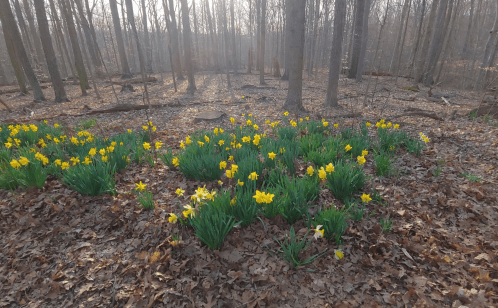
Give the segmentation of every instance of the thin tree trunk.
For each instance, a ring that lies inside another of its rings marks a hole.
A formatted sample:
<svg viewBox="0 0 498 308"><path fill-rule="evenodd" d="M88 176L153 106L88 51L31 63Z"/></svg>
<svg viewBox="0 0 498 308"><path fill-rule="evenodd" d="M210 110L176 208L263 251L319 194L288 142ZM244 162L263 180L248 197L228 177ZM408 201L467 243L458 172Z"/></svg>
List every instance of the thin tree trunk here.
<svg viewBox="0 0 498 308"><path fill-rule="evenodd" d="M95 69L95 73L97 77L102 77L103 73L102 72L102 66L100 61L98 58L96 48L93 41L92 37L92 33L88 21L85 16L81 0L76 0L75 2L77 10L78 10L80 23L82 27L86 42L88 52L89 52L90 59ZM75 15L76 19L78 17Z"/></svg>
<svg viewBox="0 0 498 308"><path fill-rule="evenodd" d="M266 0L262 0L261 5L261 30L260 41L261 39L260 48L260 68L259 66L260 74L260 85L265 85L266 83L264 78L265 68L265 48L266 42L265 44L266 34Z"/></svg>
<svg viewBox="0 0 498 308"><path fill-rule="evenodd" d="M332 45L331 50L329 71L327 92L324 105L331 108L338 107L338 86L342 54L342 47L346 17L347 4L345 0L335 0L334 9L334 21Z"/></svg>
<svg viewBox="0 0 498 308"><path fill-rule="evenodd" d="M306 1L300 0L289 0L287 4L291 6L289 15L288 16L291 25L289 29L291 33L288 37L292 38L287 47L291 49L289 53L290 58L288 63L289 67L289 83L287 97L284 105L284 109L294 111L303 110L302 97L302 84L303 66L305 31L305 11Z"/></svg>
<svg viewBox="0 0 498 308"><path fill-rule="evenodd" d="M151 46L148 29L147 13L146 11L145 0L141 0L142 12L142 21L144 37L144 41L145 49L144 47L146 72L149 74L153 73L152 64L152 53Z"/></svg>
<svg viewBox="0 0 498 308"><path fill-rule="evenodd" d="M7 85L8 83L7 77L6 76L5 71L1 62L0 60L0 85Z"/></svg>
<svg viewBox="0 0 498 308"><path fill-rule="evenodd" d="M229 42L228 37L229 37L228 30L226 12L226 4L225 0L223 0L222 6L223 4L223 6L222 10L219 10L219 13L223 14L222 18L218 17L220 21L223 25L224 47L225 69L227 80L227 87L232 96L232 98L235 98L232 87L230 79L229 69L228 62Z"/></svg>
<svg viewBox="0 0 498 308"><path fill-rule="evenodd" d="M195 0L192 0L193 17L194 23L194 34L195 46L194 51L195 49L195 53L194 57L195 59L194 63L196 63L198 68L200 68L204 67L204 65L201 60L200 52L199 47L198 32L198 28L197 17L195 7Z"/></svg>
<svg viewBox="0 0 498 308"><path fill-rule="evenodd" d="M0 0L0 17L3 28L5 38L6 42L10 38L14 50L22 67L26 77L31 86L33 93L35 101L44 101L45 99L42 91L36 76L31 66L25 49L23 45L21 37L8 0ZM5 32L9 32L9 35L5 35ZM16 65L14 62L12 66Z"/></svg>
<svg viewBox="0 0 498 308"><path fill-rule="evenodd" d="M215 35L215 30L214 28L208 1L205 2L206 7L206 11L209 30L210 34L211 44L212 49L211 52L213 58L215 69L216 72L220 72L219 57L219 53L218 44Z"/></svg>
<svg viewBox="0 0 498 308"><path fill-rule="evenodd" d="M281 80L289 80L289 64L290 50L289 45L292 38L290 37L291 33L291 22L289 19L291 12L291 1L294 1L292 0L284 0L285 2L285 31L284 35L285 39L284 64L284 73L281 78Z"/></svg>
<svg viewBox="0 0 498 308"><path fill-rule="evenodd" d="M414 79L415 77L415 62L417 58L417 52L418 52L422 34L421 35L422 30L426 4L426 0L422 0L422 6L420 14L420 17L416 34L416 40L412 54L413 56L410 62L409 68L410 74Z"/></svg>
<svg viewBox="0 0 498 308"><path fill-rule="evenodd" d="M469 47L471 39L472 28L474 16L475 6L475 0L471 0L471 5L468 26L466 32L464 44L461 56L462 59L467 59L467 58L469 54Z"/></svg>
<svg viewBox="0 0 498 308"><path fill-rule="evenodd" d="M355 25L354 29L353 50L352 48L351 63L348 78L352 79L356 78L359 62L361 49L362 36L363 28L363 20L365 5L366 0L357 0L356 5Z"/></svg>
<svg viewBox="0 0 498 308"><path fill-rule="evenodd" d="M35 10L38 24L41 41L47 64L51 79L52 84L55 94L55 103L65 102L69 101L67 97L57 63L54 49L52 44L49 27L46 14L45 8L45 4L40 1L34 1Z"/></svg>
<svg viewBox="0 0 498 308"><path fill-rule="evenodd" d="M365 69L366 54L368 42L368 32L369 28L368 26L371 0L365 0L365 6L362 24L363 24L362 35L361 47L359 60L357 72L356 77L356 81L361 83L362 79L363 73Z"/></svg>
<svg viewBox="0 0 498 308"><path fill-rule="evenodd" d="M418 88L418 84L421 80L424 70L427 56L432 36L433 36L434 25L436 18L437 12L437 8L440 0L434 0L431 8L429 20L422 47L419 58L418 62L415 66L415 70L413 83L413 87Z"/></svg>
<svg viewBox="0 0 498 308"><path fill-rule="evenodd" d="M34 18L31 12L30 5L28 1L27 0L23 0L24 10L25 10L26 16L30 30L30 33L33 39L36 53L37 53L37 57L40 65L42 69L46 74L47 69L46 65L43 60L44 58L42 46L34 21Z"/></svg>
<svg viewBox="0 0 498 308"><path fill-rule="evenodd" d="M11 35L8 29L4 25L2 28L7 51L9 56L10 62L12 67L21 92L23 94L27 94L29 93L27 89L24 73L17 54L15 50L14 43L10 35Z"/></svg>
<svg viewBox="0 0 498 308"><path fill-rule="evenodd" d="M196 88L195 82L194 71L192 60L192 48L191 31L189 17L189 9L186 0L181 0L181 6L182 14L184 46L185 56L185 61L187 69L188 84L187 91L192 94L195 92Z"/></svg>
<svg viewBox="0 0 498 308"><path fill-rule="evenodd" d="M256 35L256 41L257 45L256 50L256 70L260 70L260 64L261 58L260 60L261 40L261 0L255 0L256 2L256 28L257 26Z"/></svg>
<svg viewBox="0 0 498 308"><path fill-rule="evenodd" d="M74 21L72 15L71 8L64 0L60 0L61 7L64 17L66 21L67 29L68 30L74 56L75 66L78 76L83 97L87 95L86 89L89 88L88 80L86 72L84 65L82 53L80 47L78 40L75 26Z"/></svg>
<svg viewBox="0 0 498 308"><path fill-rule="evenodd" d="M403 47L401 41L402 43L402 36L404 32L404 29L405 19L407 19L407 14L410 4L410 0L405 0L404 3L403 7L402 12L399 29L397 37L392 61L390 70L393 74L397 74L398 70L400 55L402 51Z"/></svg>
<svg viewBox="0 0 498 308"><path fill-rule="evenodd" d="M396 82L397 82L397 78L399 75L400 68L401 64L401 60L404 48L406 36L408 28L408 24L409 20L411 5L411 0L410 1L408 5L408 10L407 15L405 20L403 36L402 37L400 49L398 56L397 63L397 69L395 73L396 78Z"/></svg>
<svg viewBox="0 0 498 308"><path fill-rule="evenodd" d="M314 0L316 1L314 6L315 8L314 16L313 21L314 19L313 31L312 38L311 36L310 43L311 46L310 51L309 58L308 75L312 75L314 66L314 58L317 46L318 32L318 27L320 14L320 0Z"/></svg>
<svg viewBox="0 0 498 308"><path fill-rule="evenodd" d="M32 62L35 65L36 69L41 70L41 65L40 67L39 61L37 57L38 53L34 52L33 45L28 34L27 26L26 26L20 5L18 0L14 0L14 7L17 18L18 23L20 28L22 37L25 45L29 51L29 55L31 56Z"/></svg>
<svg viewBox="0 0 498 308"><path fill-rule="evenodd" d="M235 74L236 76L238 67L237 60L236 44L235 37L236 39L235 32L235 17L234 4L234 0L230 0L230 11L231 35L231 39L232 59L232 67Z"/></svg>
<svg viewBox="0 0 498 308"><path fill-rule="evenodd" d="M486 68L490 67L490 56L492 49L496 42L496 38L498 34L498 3L495 3L496 10L496 14L494 24L492 29L490 30L487 42L485 48L482 60L481 61L481 65L478 69L477 79L473 90L478 90L482 89L483 85L483 80L486 73ZM491 64L492 66L492 61Z"/></svg>
<svg viewBox="0 0 498 308"><path fill-rule="evenodd" d="M115 35L118 48L119 58L120 56L121 70L121 79L131 78L132 76L128 63L124 44L119 16L116 0L109 0Z"/></svg>
<svg viewBox="0 0 498 308"><path fill-rule="evenodd" d="M172 0L169 0L169 13L171 18L171 25L170 29L171 33L171 40L173 52L173 59L176 65L175 66L176 71L178 80L184 80L182 69L180 53L180 46L179 35L176 20L173 2ZM167 2L168 0L162 0ZM164 7L167 8L167 6Z"/></svg>

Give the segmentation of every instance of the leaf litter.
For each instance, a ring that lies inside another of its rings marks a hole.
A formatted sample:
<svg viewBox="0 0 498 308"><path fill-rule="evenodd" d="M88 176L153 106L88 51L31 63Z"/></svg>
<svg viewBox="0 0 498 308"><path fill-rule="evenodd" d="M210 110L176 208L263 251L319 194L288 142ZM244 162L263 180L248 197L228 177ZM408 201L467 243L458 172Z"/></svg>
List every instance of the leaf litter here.
<svg viewBox="0 0 498 308"><path fill-rule="evenodd" d="M303 103L308 112L293 117L324 118L343 127L383 118L398 123L413 136L423 131L431 140L430 148L417 157L404 153L395 163L397 174L386 178L374 177L373 186L384 198L385 206L377 204L367 210L377 212L370 219L351 224L344 235L343 260L334 259L332 242L314 241L305 253L304 259L329 247L327 255L305 266L293 269L276 253L279 248L273 238L282 239L290 230L282 218L262 219L245 228L238 227L230 231L220 251L212 251L202 245L189 229L168 223L168 216L182 201L173 192L179 187L190 193L204 183L190 180L160 164L153 168L146 164L132 166L117 177L117 196L83 197L50 178L43 189L30 190L0 191L0 307L358 307L362 306L379 307L492 307L498 305L498 250L497 127L482 119L470 119L466 114L479 104L480 93L443 89L455 93L449 106L427 101L422 90L412 101L413 92L402 89L411 83L398 78L398 84L386 77L379 77L374 95L363 106L364 85L345 79L340 80L341 109L328 110L322 106L326 88L325 75L304 80ZM174 93L170 79L150 85L151 103L169 105L151 111L150 118L158 128L154 138L178 149L179 141L195 130L229 126L228 118L232 116L240 123L244 112L257 115L260 123L279 119L286 96L286 82L267 77L268 87L252 87L258 80L256 75L241 75L232 77L236 99L231 96L221 75L201 74L196 77L199 91L193 96L186 94L187 81L179 83L179 93ZM79 116L84 110L108 108L116 104L109 86L101 90L103 99L99 102L91 96L80 97L77 86L67 86L71 102L58 105L51 103L33 104L28 97L11 96L7 100L13 111L8 117L17 121L29 119L23 111L25 106L34 111L34 117L47 118L65 109L65 114L52 120L73 127L92 117ZM143 110L95 115L98 124L89 130L108 136L128 128L138 129L148 120ZM137 181L147 183L157 202L154 211L143 211L129 192ZM217 122L203 121L194 123L195 116L204 111L220 111L228 115ZM136 85L137 92L118 94L122 104L143 104L141 87ZM422 116L398 116L415 109L433 113L445 121ZM380 217L391 217L393 224L390 233L383 233L378 221ZM329 191L320 192L318 204L330 204L333 200ZM306 226L301 220L294 225L301 236L306 232ZM181 244L173 247L170 243L173 234L180 234ZM439 161L444 161L439 176L434 176ZM484 180L476 182L461 174L470 174ZM367 161L366 171L373 175L373 164ZM218 183L207 183L208 189L216 188ZM7 121L7 115L1 114L0 121ZM49 101L53 94L46 90Z"/></svg>

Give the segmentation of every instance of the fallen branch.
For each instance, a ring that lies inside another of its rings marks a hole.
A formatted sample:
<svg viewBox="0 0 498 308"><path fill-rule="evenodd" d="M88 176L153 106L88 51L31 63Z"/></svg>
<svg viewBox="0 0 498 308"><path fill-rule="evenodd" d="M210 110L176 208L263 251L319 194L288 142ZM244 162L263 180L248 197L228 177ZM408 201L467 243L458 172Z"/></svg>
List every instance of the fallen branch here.
<svg viewBox="0 0 498 308"><path fill-rule="evenodd" d="M112 83L117 85L130 84L138 84L143 83L143 82L142 78L137 78L135 79L131 79L120 81L112 81ZM154 77L149 77L144 81L147 82L151 83L153 82L157 82L157 79Z"/></svg>
<svg viewBox="0 0 498 308"><path fill-rule="evenodd" d="M0 102L4 107L5 105L5 107L8 111L10 114L12 111L6 103L1 99L0 98Z"/></svg>
<svg viewBox="0 0 498 308"><path fill-rule="evenodd" d="M150 105L140 105L124 104L120 104L122 105L117 105L107 109L103 109L93 110L85 113L79 114L67 114L63 112L60 114L54 116L29 119L24 120L8 119L1 122L6 123L22 123L33 122L52 119L63 116L70 116L75 117L106 113L123 112L148 109ZM150 106L151 108L178 107L182 105L178 102L173 102L166 104L151 104Z"/></svg>
<svg viewBox="0 0 498 308"><path fill-rule="evenodd" d="M442 95L441 99L449 106L451 106L451 105L448 100L444 97Z"/></svg>
<svg viewBox="0 0 498 308"><path fill-rule="evenodd" d="M431 118L435 120L443 121L445 120L441 118L436 115L436 114L424 112L414 112L410 113L407 113L399 115L394 116L391 118L397 118L407 116L419 116Z"/></svg>

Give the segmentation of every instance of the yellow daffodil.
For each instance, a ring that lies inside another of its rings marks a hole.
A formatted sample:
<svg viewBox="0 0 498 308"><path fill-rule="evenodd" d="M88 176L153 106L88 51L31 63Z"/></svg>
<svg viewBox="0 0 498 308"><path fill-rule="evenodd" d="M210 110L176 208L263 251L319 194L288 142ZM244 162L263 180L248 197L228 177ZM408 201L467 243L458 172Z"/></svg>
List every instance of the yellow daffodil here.
<svg viewBox="0 0 498 308"><path fill-rule="evenodd" d="M346 152L350 151L352 148L348 143L345 148Z"/></svg>
<svg viewBox="0 0 498 308"><path fill-rule="evenodd" d="M12 143L8 142L7 142L3 144L6 146L4 147L11 148L12 147Z"/></svg>
<svg viewBox="0 0 498 308"><path fill-rule="evenodd" d="M190 216L192 217L195 216L195 209L190 205L185 205L185 207L184 205L185 211L182 212L185 218L186 216L186 218Z"/></svg>
<svg viewBox="0 0 498 308"><path fill-rule="evenodd" d="M107 162L108 160L108 156L102 156L101 159L103 162Z"/></svg>
<svg viewBox="0 0 498 308"><path fill-rule="evenodd" d="M157 128L154 126L152 128L153 133L154 132L155 132Z"/></svg>
<svg viewBox="0 0 498 308"><path fill-rule="evenodd" d="M199 147L202 147L204 144L204 142L198 141Z"/></svg>
<svg viewBox="0 0 498 308"><path fill-rule="evenodd" d="M392 123L390 122L386 125L388 129L389 128L392 126Z"/></svg>
<svg viewBox="0 0 498 308"><path fill-rule="evenodd" d="M312 176L314 172L314 170L312 166L309 166L307 169L307 174L310 176Z"/></svg>
<svg viewBox="0 0 498 308"><path fill-rule="evenodd" d="M185 145L183 141L182 143L181 141L180 146L181 149L185 149Z"/></svg>
<svg viewBox="0 0 498 308"><path fill-rule="evenodd" d="M238 179L237 182L237 183L239 186L243 186L244 184L244 182L243 182Z"/></svg>
<svg viewBox="0 0 498 308"><path fill-rule="evenodd" d="M79 163L80 163L79 157L71 157L70 160L73 164L73 166Z"/></svg>
<svg viewBox="0 0 498 308"><path fill-rule="evenodd" d="M290 113L286 111L285 113L284 111L284 116L288 116L289 114Z"/></svg>
<svg viewBox="0 0 498 308"><path fill-rule="evenodd" d="M110 146L106 148L106 149L108 153L113 153L114 149L115 149L114 146Z"/></svg>
<svg viewBox="0 0 498 308"><path fill-rule="evenodd" d="M63 162L61 165L61 169L64 170L68 169L70 165L69 164L68 162Z"/></svg>
<svg viewBox="0 0 498 308"><path fill-rule="evenodd" d="M327 122L323 122L323 126L326 127L327 127L329 123Z"/></svg>
<svg viewBox="0 0 498 308"><path fill-rule="evenodd" d="M295 126L296 128L297 124L295 121L291 120L290 123L294 128Z"/></svg>
<svg viewBox="0 0 498 308"><path fill-rule="evenodd" d="M371 126L371 123L370 122L366 122L366 126L369 127Z"/></svg>
<svg viewBox="0 0 498 308"><path fill-rule="evenodd" d="M175 192L179 197L184 195L185 192L186 191L180 188L177 188Z"/></svg>
<svg viewBox="0 0 498 308"><path fill-rule="evenodd" d="M233 177L233 172L231 170L227 170L226 173L227 178L229 178L229 179Z"/></svg>
<svg viewBox="0 0 498 308"><path fill-rule="evenodd" d="M361 197L362 202L367 203L368 203L373 199L371 199L369 194L363 194Z"/></svg>
<svg viewBox="0 0 498 308"><path fill-rule="evenodd" d="M323 225L317 225L315 229L313 230L314 232L314 236L312 236L316 239L321 238L324 236L324 231L326 230L322 229Z"/></svg>
<svg viewBox="0 0 498 308"><path fill-rule="evenodd" d="M251 137L249 136L245 136L243 137L242 138L242 142L247 143L251 141Z"/></svg>
<svg viewBox="0 0 498 308"><path fill-rule="evenodd" d="M399 124L395 124L393 127L393 129L399 129Z"/></svg>
<svg viewBox="0 0 498 308"><path fill-rule="evenodd" d="M55 123L54 126L56 128L60 127L59 126L59 124Z"/></svg>
<svg viewBox="0 0 498 308"><path fill-rule="evenodd" d="M145 142L143 144L143 148L146 150L150 150L151 146L149 143Z"/></svg>
<svg viewBox="0 0 498 308"><path fill-rule="evenodd" d="M148 130L148 126L142 126L143 130L146 131Z"/></svg>
<svg viewBox="0 0 498 308"><path fill-rule="evenodd" d="M362 156L367 156L369 152L367 150L363 150L362 152Z"/></svg>
<svg viewBox="0 0 498 308"><path fill-rule="evenodd" d="M56 145L60 143L60 140L56 137L54 137L53 140Z"/></svg>
<svg viewBox="0 0 498 308"><path fill-rule="evenodd" d="M334 124L334 127L337 129L339 125L338 124Z"/></svg>
<svg viewBox="0 0 498 308"><path fill-rule="evenodd" d="M30 163L29 159L25 157L21 156L20 155L19 163L24 166L25 166Z"/></svg>
<svg viewBox="0 0 498 308"><path fill-rule="evenodd" d="M256 172L252 172L248 177L249 179L253 180L253 181L258 179L258 174Z"/></svg>
<svg viewBox="0 0 498 308"><path fill-rule="evenodd" d="M172 213L170 213L170 217L168 219L169 222L172 223L176 223L178 219L178 216L176 214Z"/></svg>
<svg viewBox="0 0 498 308"><path fill-rule="evenodd" d="M132 132L132 130L131 129L127 129L127 131L130 135Z"/></svg>
<svg viewBox="0 0 498 308"><path fill-rule="evenodd" d="M11 161L10 164L14 169L17 169L21 167L21 165L18 161L14 159L14 160Z"/></svg>
<svg viewBox="0 0 498 308"><path fill-rule="evenodd" d="M155 144L155 148L158 149L160 149L162 147L163 143L159 141L158 140Z"/></svg>
<svg viewBox="0 0 498 308"><path fill-rule="evenodd" d="M185 142L185 144L189 145L190 143L191 145L191 140L189 136L187 136Z"/></svg>
<svg viewBox="0 0 498 308"><path fill-rule="evenodd" d="M380 122L377 122L376 125L377 129L378 128L382 125Z"/></svg>
<svg viewBox="0 0 498 308"><path fill-rule="evenodd" d="M231 116L230 121L233 125L235 123L235 119L232 117Z"/></svg>
<svg viewBox="0 0 498 308"><path fill-rule="evenodd" d="M266 124L270 124L270 120L266 120L265 123Z"/></svg>
<svg viewBox="0 0 498 308"><path fill-rule="evenodd" d="M328 163L330 164L326 165L326 172L331 173L332 171L333 173L335 169L332 163Z"/></svg>
<svg viewBox="0 0 498 308"><path fill-rule="evenodd" d="M364 156L358 156L357 159L358 164L361 165L365 163L366 162L366 158L365 160Z"/></svg>
<svg viewBox="0 0 498 308"><path fill-rule="evenodd" d="M319 178L323 180L326 179L327 175L325 170L322 166L319 170L318 174Z"/></svg>
<svg viewBox="0 0 498 308"><path fill-rule="evenodd" d="M269 154L268 152L268 157L273 160L274 160L274 159L276 156L276 154L272 152L270 152Z"/></svg>
<svg viewBox="0 0 498 308"><path fill-rule="evenodd" d="M228 158L228 161L233 161L234 159L234 158L231 154ZM228 147L228 149L229 149L229 148ZM228 151L228 150L227 149L227 151Z"/></svg>
<svg viewBox="0 0 498 308"><path fill-rule="evenodd" d="M205 142L208 143L210 142L210 138L206 135L204 137Z"/></svg>
<svg viewBox="0 0 498 308"><path fill-rule="evenodd" d="M106 152L105 149L100 149L99 152L99 154L103 156L103 154L104 156Z"/></svg>
<svg viewBox="0 0 498 308"><path fill-rule="evenodd" d="M173 167L174 166L176 167L179 166L179 159L176 157L175 156L172 160Z"/></svg>
<svg viewBox="0 0 498 308"><path fill-rule="evenodd" d="M231 168L232 173L234 173L238 172L238 165L233 164L232 163Z"/></svg>
<svg viewBox="0 0 498 308"><path fill-rule="evenodd" d="M136 187L135 189L139 191L144 191L147 185L148 184L144 184L140 181L139 183L135 183Z"/></svg>
<svg viewBox="0 0 498 308"><path fill-rule="evenodd" d="M214 134L217 135L218 135L219 131L218 127L217 129L216 127L213 131Z"/></svg>
<svg viewBox="0 0 498 308"><path fill-rule="evenodd" d="M218 144L219 146L223 146L225 142L224 140L219 140Z"/></svg>
<svg viewBox="0 0 498 308"><path fill-rule="evenodd" d="M56 166L60 166L62 163L63 162L59 159L56 159L54 162L55 167Z"/></svg>
<svg viewBox="0 0 498 308"><path fill-rule="evenodd" d="M247 127L248 126L251 126L252 124L252 122L249 118L246 122Z"/></svg>
<svg viewBox="0 0 498 308"><path fill-rule="evenodd" d="M82 162L87 165L88 165L93 161L87 156L86 156L84 161Z"/></svg>
<svg viewBox="0 0 498 308"><path fill-rule="evenodd" d="M227 162L225 161L221 161L219 164L219 168L222 170L226 168L227 164Z"/></svg>
<svg viewBox="0 0 498 308"><path fill-rule="evenodd" d="M335 257L337 260L341 260L344 256L344 253L339 249L335 250L334 251Z"/></svg>
<svg viewBox="0 0 498 308"><path fill-rule="evenodd" d="M259 129L259 126L256 124L254 124L253 127L256 131L257 130Z"/></svg>

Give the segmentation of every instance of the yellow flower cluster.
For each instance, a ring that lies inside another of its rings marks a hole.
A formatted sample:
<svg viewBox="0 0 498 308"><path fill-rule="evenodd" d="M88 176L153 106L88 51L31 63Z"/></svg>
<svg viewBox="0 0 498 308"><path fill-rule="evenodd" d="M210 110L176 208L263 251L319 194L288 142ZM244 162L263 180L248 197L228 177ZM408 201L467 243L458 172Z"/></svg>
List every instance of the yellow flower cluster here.
<svg viewBox="0 0 498 308"><path fill-rule="evenodd" d="M258 190L257 189L254 196L253 196L258 204L262 203L266 203L268 204L272 202L273 200L274 194L267 193L263 192L261 192Z"/></svg>
<svg viewBox="0 0 498 308"><path fill-rule="evenodd" d="M430 142L430 140L426 135L421 132L419 134L421 139L426 143Z"/></svg>

